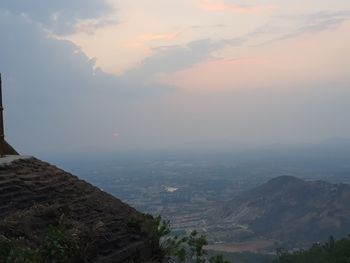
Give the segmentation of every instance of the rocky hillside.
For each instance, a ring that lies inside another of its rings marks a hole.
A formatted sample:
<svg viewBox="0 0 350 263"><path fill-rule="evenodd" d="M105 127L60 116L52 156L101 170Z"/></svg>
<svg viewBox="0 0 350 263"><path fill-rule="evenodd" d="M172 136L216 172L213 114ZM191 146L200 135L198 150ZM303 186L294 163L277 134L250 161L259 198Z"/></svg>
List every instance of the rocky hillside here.
<svg viewBox="0 0 350 263"><path fill-rule="evenodd" d="M244 228L256 237L260 236L281 241L285 243L294 244L301 242L308 243L320 241L325 241L331 235L338 237L343 237L350 234L350 186L345 184L332 184L321 181L306 181L290 176L281 176L239 196L226 204L220 209L220 213L223 217L225 222Z"/></svg>
<svg viewBox="0 0 350 263"><path fill-rule="evenodd" d="M22 238L30 247L38 243L40 238L50 225L55 226L59 225L63 226L75 236L81 238L89 262L137 262L142 262L152 257L149 245L149 233L141 226L152 219L142 214L108 194L68 173L49 164L34 158L24 158L0 165L0 234L10 238Z"/></svg>

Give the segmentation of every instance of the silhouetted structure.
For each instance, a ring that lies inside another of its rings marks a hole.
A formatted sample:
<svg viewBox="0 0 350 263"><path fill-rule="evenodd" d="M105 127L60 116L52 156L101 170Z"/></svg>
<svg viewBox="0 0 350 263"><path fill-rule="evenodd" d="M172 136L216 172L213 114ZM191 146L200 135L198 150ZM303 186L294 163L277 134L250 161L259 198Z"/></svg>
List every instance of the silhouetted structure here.
<svg viewBox="0 0 350 263"><path fill-rule="evenodd" d="M0 156L2 157L6 155L18 155L18 154L13 147L8 144L5 140L4 131L3 112L2 94L2 84L1 73L0 75Z"/></svg>

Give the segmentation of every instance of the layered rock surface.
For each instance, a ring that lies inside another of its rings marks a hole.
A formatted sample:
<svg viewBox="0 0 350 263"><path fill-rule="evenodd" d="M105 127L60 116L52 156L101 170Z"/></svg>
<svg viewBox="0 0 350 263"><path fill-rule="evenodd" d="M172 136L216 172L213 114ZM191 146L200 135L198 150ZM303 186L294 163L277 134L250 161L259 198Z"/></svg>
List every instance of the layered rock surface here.
<svg viewBox="0 0 350 263"><path fill-rule="evenodd" d="M135 217L140 222L152 219L144 215L110 195L68 173L49 164L34 158L24 158L0 164L0 232L10 238L22 237L32 244L37 243L40 235L51 225L65 224L73 234L84 235L87 255L89 262L134 262L143 262L151 257L148 234L129 222L135 222Z"/></svg>

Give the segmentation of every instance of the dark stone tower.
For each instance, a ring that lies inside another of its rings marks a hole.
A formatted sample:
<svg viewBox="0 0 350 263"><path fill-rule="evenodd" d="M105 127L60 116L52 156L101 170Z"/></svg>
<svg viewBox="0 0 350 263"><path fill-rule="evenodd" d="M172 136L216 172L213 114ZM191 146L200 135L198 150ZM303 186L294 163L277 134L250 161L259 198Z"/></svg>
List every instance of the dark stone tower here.
<svg viewBox="0 0 350 263"><path fill-rule="evenodd" d="M6 155L18 155L18 154L13 147L8 144L5 140L4 130L3 113L2 93L2 84L1 73L0 75L0 156L3 157Z"/></svg>

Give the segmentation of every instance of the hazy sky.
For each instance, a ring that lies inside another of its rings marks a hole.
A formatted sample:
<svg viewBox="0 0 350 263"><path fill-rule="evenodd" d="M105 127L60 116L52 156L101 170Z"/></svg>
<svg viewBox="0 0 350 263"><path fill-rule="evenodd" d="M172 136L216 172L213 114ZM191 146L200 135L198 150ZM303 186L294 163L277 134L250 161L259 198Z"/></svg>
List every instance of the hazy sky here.
<svg viewBox="0 0 350 263"><path fill-rule="evenodd" d="M193 147L217 147L239 144L315 143L330 138L350 138L350 0L240 0L35 0L0 0L0 70L3 74L7 139L22 153L39 154L74 152L103 152L133 150L173 149Z"/></svg>

